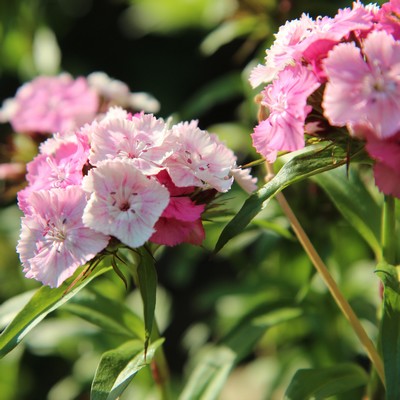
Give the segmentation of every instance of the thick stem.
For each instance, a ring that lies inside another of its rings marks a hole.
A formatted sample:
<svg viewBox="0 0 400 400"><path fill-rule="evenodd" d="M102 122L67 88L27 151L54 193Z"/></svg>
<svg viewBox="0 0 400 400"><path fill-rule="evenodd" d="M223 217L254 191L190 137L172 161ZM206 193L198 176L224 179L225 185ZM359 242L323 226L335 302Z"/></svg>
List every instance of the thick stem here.
<svg viewBox="0 0 400 400"><path fill-rule="evenodd" d="M364 347L382 382L385 386L385 380L383 364L382 360L375 347L346 299L342 294L339 288L322 260L309 239L287 201L282 193L278 193L276 197L282 209L288 218L295 233L299 241L319 274L325 283L334 299L344 315L350 323L357 336ZM274 176L274 172L272 166L266 162L268 174L266 178L268 180Z"/></svg>

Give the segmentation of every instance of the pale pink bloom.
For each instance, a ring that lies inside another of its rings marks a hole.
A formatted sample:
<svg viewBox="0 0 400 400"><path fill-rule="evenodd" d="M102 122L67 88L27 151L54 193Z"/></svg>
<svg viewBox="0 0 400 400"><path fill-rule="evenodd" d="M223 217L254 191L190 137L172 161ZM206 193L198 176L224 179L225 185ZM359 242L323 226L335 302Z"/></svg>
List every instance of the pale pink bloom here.
<svg viewBox="0 0 400 400"><path fill-rule="evenodd" d="M92 165L96 165L103 160L119 158L132 160L133 165L140 169L145 175L152 175L156 174L163 168L162 164L168 156L172 154L173 148L172 143L166 144L167 130L164 120L155 118L153 115L140 113L132 117L130 120L126 118L120 118L112 119L107 117L105 121L101 121L95 128L92 133L92 137L91 150L89 158Z"/></svg>
<svg viewBox="0 0 400 400"><path fill-rule="evenodd" d="M59 287L63 281L71 276L79 266L83 265L106 247L108 243L109 237L84 226L82 220L82 215L86 202L86 195L80 187L75 186L64 189L54 189L49 191L45 190L34 192L30 195L29 200L33 213L22 218L21 234L17 249L24 268L23 270L27 278L33 278L51 287Z"/></svg>
<svg viewBox="0 0 400 400"><path fill-rule="evenodd" d="M146 112L158 112L160 107L159 102L149 94L142 92L131 93L128 85L123 82L122 81L110 78L105 72L92 72L87 78L89 85L94 88L103 99L108 102L108 106L113 105L117 105L136 110L142 110Z"/></svg>
<svg viewBox="0 0 400 400"><path fill-rule="evenodd" d="M263 97L261 104L269 109L269 117L265 120L260 122L252 135L253 145L259 153L266 157L269 162L274 162L278 151L293 151L304 147L304 127L306 117L311 110L311 106L307 105L307 99L319 86L318 80L313 72L297 64L295 67L288 67L279 73L278 77L271 84L266 87L262 93Z"/></svg>
<svg viewBox="0 0 400 400"><path fill-rule="evenodd" d="M289 65L293 65L298 62L301 62L302 54L299 46L308 36L312 34L316 22L306 14L302 14L301 18L286 22L286 24L280 27L278 33L275 34L275 40L271 47L266 50L265 66L259 65L254 69L250 76L250 83L254 88L263 82L266 83L271 81L276 77L279 72Z"/></svg>
<svg viewBox="0 0 400 400"><path fill-rule="evenodd" d="M18 132L31 133L49 133L72 130L93 119L98 109L98 98L96 94L88 85L85 79L81 77L74 80L69 74L63 74L55 77L41 76L25 84L19 88L15 97L15 104L12 105L12 112L9 116L9 120L14 130Z"/></svg>
<svg viewBox="0 0 400 400"><path fill-rule="evenodd" d="M249 194L250 194L254 192L258 189L256 182L257 184L257 178L253 177L250 173L252 171L248 168L242 168L236 167L231 170L231 174L233 177L235 181L243 190Z"/></svg>
<svg viewBox="0 0 400 400"><path fill-rule="evenodd" d="M386 140L379 140L372 136L370 136L367 140L366 148L371 157L375 160L374 170L375 182L378 188L387 195L392 195L400 199L400 133L397 133L396 135Z"/></svg>
<svg viewBox="0 0 400 400"><path fill-rule="evenodd" d="M13 163L1 163L0 166L0 180L6 180L8 181L19 180L24 177L26 170L26 168L25 164L16 162L11 162Z"/></svg>
<svg viewBox="0 0 400 400"><path fill-rule="evenodd" d="M209 133L198 128L197 121L192 121L189 123L181 123L172 127L172 136L178 147L174 153L166 160L166 166L173 182L177 187L194 186L208 188L212 187L221 192L227 192L232 184L233 180L230 176L230 170L235 165L236 159L232 151L225 146L216 136Z"/></svg>
<svg viewBox="0 0 400 400"><path fill-rule="evenodd" d="M167 188L170 194L170 200L168 205L155 225L155 231L149 240L155 243L172 246L182 243L188 243L196 245L200 245L204 239L205 235L201 220L201 215L205 208L205 204L196 204L188 195L192 194L196 187L179 187L175 186L167 172L164 170L157 175L157 179Z"/></svg>
<svg viewBox="0 0 400 400"><path fill-rule="evenodd" d="M398 95L400 87L400 42L394 40L392 36L383 31L373 31L364 41L362 50L356 47L354 43L345 43L337 45L328 55L324 63L326 74L328 79L322 104L324 110L324 114L328 119L331 125L341 126L350 125L361 125L366 124L372 128L378 138L388 138L397 132L400 128L400 99Z"/></svg>
<svg viewBox="0 0 400 400"><path fill-rule="evenodd" d="M143 173L136 168L131 160L114 159L104 161L95 168L91 169L83 181L83 187L87 192L90 198L84 212L83 219L85 225L99 231L116 237L123 243L133 248L141 246L150 238L154 231L154 226L169 202L169 194L167 189L154 179L146 177Z"/></svg>

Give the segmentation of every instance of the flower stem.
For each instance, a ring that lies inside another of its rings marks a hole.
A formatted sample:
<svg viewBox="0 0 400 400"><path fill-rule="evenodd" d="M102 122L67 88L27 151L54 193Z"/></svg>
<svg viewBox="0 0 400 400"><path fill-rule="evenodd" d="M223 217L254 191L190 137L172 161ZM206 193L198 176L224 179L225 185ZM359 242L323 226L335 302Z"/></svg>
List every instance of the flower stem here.
<svg viewBox="0 0 400 400"><path fill-rule="evenodd" d="M388 263L394 265L396 264L396 242L395 227L396 223L395 210L395 199L391 196L385 195L383 208L382 219L382 235L381 239L382 245L382 258Z"/></svg>
<svg viewBox="0 0 400 400"><path fill-rule="evenodd" d="M357 336L364 347L384 386L385 380L383 362L374 345L368 336L356 315L337 285L324 263L315 249L311 242L291 208L286 199L282 193L278 193L276 196L278 202L289 220L294 231L299 241L319 274L325 283L338 306L353 328ZM271 164L266 163L268 174L266 178L268 180L274 176L274 172Z"/></svg>

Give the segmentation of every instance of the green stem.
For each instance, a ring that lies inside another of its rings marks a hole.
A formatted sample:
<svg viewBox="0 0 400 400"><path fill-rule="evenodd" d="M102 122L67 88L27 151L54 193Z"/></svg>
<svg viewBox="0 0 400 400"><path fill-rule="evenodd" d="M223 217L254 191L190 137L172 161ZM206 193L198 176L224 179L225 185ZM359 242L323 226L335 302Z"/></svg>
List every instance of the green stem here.
<svg viewBox="0 0 400 400"><path fill-rule="evenodd" d="M354 331L365 349L367 354L375 368L384 386L385 384L385 379L383 363L379 354L353 310L348 302L341 292L335 281L311 242L293 211L282 193L278 193L276 197L282 209L288 218L297 237L303 248L326 285L335 301L342 312L351 325ZM267 170L268 174L266 180L271 179L274 175L272 164L266 163Z"/></svg>
<svg viewBox="0 0 400 400"><path fill-rule="evenodd" d="M396 241L395 226L396 222L395 211L395 199L391 196L385 195L383 208L382 219L382 257L388 264L395 265L396 263Z"/></svg>

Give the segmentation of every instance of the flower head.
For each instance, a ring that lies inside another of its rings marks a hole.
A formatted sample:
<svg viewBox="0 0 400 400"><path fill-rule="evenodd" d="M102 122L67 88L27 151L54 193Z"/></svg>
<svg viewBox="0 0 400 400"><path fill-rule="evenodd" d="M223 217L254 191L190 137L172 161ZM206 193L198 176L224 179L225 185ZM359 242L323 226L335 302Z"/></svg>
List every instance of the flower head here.
<svg viewBox="0 0 400 400"><path fill-rule="evenodd" d="M83 187L90 197L83 215L83 224L95 230L116 237L123 243L133 248L141 246L148 240L153 233L155 224L168 204L169 200L169 191L155 179L146 177L141 171L136 168L132 161L117 159L113 160L107 160L99 164L97 168L91 169L83 181Z"/></svg>
<svg viewBox="0 0 400 400"><path fill-rule="evenodd" d="M22 218L21 236L17 248L27 277L36 279L51 287L58 287L62 282L73 274L77 268L90 260L107 246L109 237L100 232L96 232L83 224L82 219L83 210L86 205L86 197L84 191L78 186L71 186L65 189L42 190L31 193L29 199L31 213Z"/></svg>

